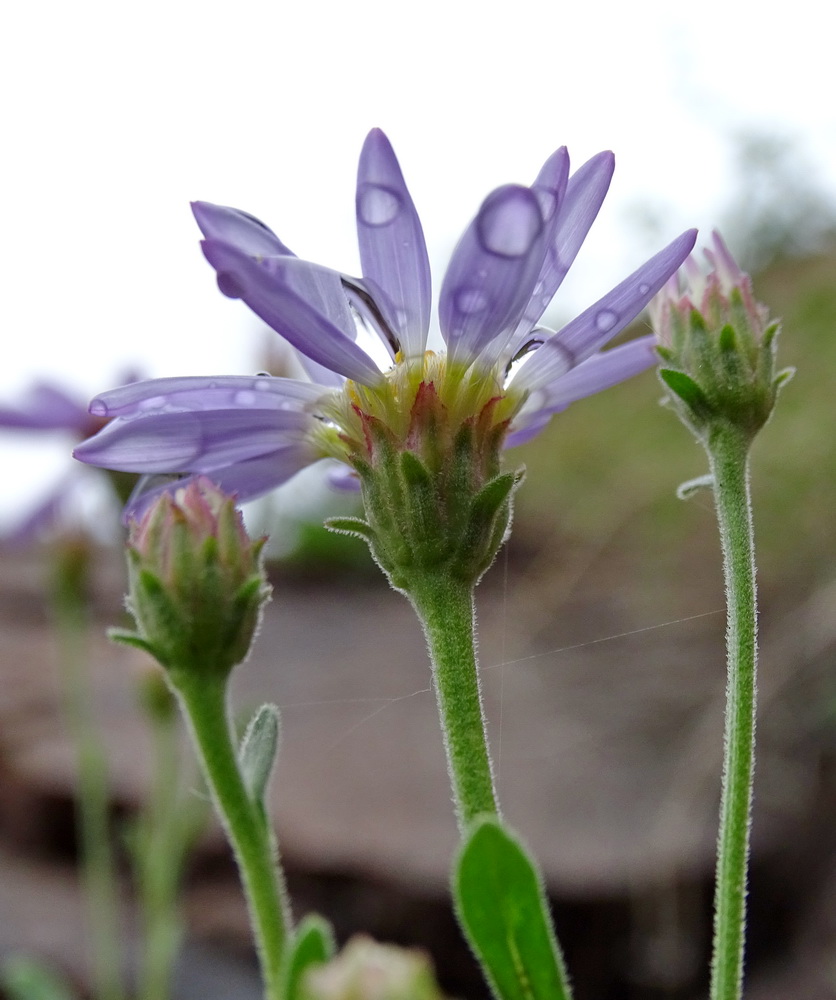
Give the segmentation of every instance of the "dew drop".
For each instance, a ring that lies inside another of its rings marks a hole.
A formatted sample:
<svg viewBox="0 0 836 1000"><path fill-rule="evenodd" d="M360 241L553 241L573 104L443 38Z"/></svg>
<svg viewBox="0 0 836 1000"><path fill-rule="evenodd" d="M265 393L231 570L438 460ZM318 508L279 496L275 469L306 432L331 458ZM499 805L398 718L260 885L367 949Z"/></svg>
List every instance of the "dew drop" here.
<svg viewBox="0 0 836 1000"><path fill-rule="evenodd" d="M257 376L253 381L252 386L256 391L268 391L270 387L268 380L273 377L269 372L263 371L265 372L259 372Z"/></svg>
<svg viewBox="0 0 836 1000"><path fill-rule="evenodd" d="M641 283L638 288L639 293L642 295L646 295L650 290L650 286L645 283Z"/></svg>
<svg viewBox="0 0 836 1000"><path fill-rule="evenodd" d="M555 194L550 190L546 188L537 186L532 189L537 197L542 213L544 220L548 221L552 218L557 206L557 200Z"/></svg>
<svg viewBox="0 0 836 1000"><path fill-rule="evenodd" d="M257 399L255 392L248 390L240 390L235 393L233 397L234 404L240 406L251 406L255 404Z"/></svg>
<svg viewBox="0 0 836 1000"><path fill-rule="evenodd" d="M595 318L595 324L598 331L604 333L610 331L616 324L618 320L618 316L613 310L605 309L599 312Z"/></svg>
<svg viewBox="0 0 836 1000"><path fill-rule="evenodd" d="M163 396L155 396L144 399L140 402L138 408L142 410L155 410L164 409L166 404L166 398Z"/></svg>
<svg viewBox="0 0 836 1000"><path fill-rule="evenodd" d="M489 304L488 296L481 290L473 288L461 288L456 292L455 299L455 304L458 311L463 314L469 316L479 313L485 310Z"/></svg>
<svg viewBox="0 0 836 1000"><path fill-rule="evenodd" d="M89 407L89 414L100 417L104 417L108 415L109 411L108 407L103 401L97 400L93 400Z"/></svg>
<svg viewBox="0 0 836 1000"><path fill-rule="evenodd" d="M509 186L496 192L482 207L477 222L480 242L485 250L502 257L513 258L523 257L530 249L543 230L543 217L535 195L527 188Z"/></svg>
<svg viewBox="0 0 836 1000"><path fill-rule="evenodd" d="M376 227L388 225L397 217L401 208L401 199L397 193L385 187L369 184L358 195L358 202L357 209L360 220L368 226Z"/></svg>

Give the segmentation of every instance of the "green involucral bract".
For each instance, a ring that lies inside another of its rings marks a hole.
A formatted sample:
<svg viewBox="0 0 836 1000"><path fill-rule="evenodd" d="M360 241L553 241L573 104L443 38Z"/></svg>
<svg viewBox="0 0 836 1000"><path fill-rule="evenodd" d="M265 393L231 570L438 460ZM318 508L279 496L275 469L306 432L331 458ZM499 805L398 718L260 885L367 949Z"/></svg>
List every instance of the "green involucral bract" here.
<svg viewBox="0 0 836 1000"><path fill-rule="evenodd" d="M489 567L509 530L514 492L523 474L501 471L501 449L510 421L526 397L502 390L502 372L447 364L446 356L427 352L421 364L397 363L375 388L349 382L343 392L333 398L333 426L323 427L322 436L333 454L352 465L360 479L365 509L365 520L346 518L330 520L329 527L361 536L395 588L410 594L414 578L437 573L473 586Z"/></svg>

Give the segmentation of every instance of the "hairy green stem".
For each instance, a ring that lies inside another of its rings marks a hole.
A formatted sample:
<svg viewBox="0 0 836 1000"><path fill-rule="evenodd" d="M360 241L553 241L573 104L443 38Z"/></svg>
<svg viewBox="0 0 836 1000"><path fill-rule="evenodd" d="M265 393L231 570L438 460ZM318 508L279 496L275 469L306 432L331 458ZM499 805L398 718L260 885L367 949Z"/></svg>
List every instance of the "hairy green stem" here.
<svg viewBox="0 0 836 1000"><path fill-rule="evenodd" d="M756 637L757 617L753 525L749 490L748 439L730 428L715 432L707 445L713 477L716 508L722 545L727 601L727 649L728 667L724 757L716 877L714 938L710 1000L738 1000L742 995L746 913L746 895L753 780L756 706Z"/></svg>
<svg viewBox="0 0 836 1000"><path fill-rule="evenodd" d="M487 743L487 738L475 655L475 622L473 592L470 586L448 576L428 574L413 581L408 593L424 629L433 668L439 711L460 829L464 831L477 815L499 813Z"/></svg>
<svg viewBox="0 0 836 1000"><path fill-rule="evenodd" d="M238 863L260 960L266 1000L283 1000L281 976L284 953L290 930L290 918L283 877L279 868L272 834L258 804L250 797L241 774L227 710L226 679L179 672L176 684L212 794Z"/></svg>

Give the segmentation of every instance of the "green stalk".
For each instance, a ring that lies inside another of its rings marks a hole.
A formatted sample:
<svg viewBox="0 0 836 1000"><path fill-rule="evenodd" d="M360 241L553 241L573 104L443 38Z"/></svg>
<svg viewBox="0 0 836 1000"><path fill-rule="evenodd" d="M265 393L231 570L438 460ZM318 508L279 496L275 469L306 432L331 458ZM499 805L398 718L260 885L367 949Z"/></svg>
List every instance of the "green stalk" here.
<svg viewBox="0 0 836 1000"><path fill-rule="evenodd" d="M290 918L283 878L278 867L272 835L257 803L250 797L239 769L237 750L233 738L226 704L226 679L192 672L179 671L176 678L177 690L193 733L196 748L203 764L207 781L237 860L254 930L264 985L266 1000L283 1000L281 979L282 963L290 931Z"/></svg>
<svg viewBox="0 0 836 1000"><path fill-rule="evenodd" d="M716 877L714 936L710 1000L738 1000L742 995L746 913L746 895L753 778L756 705L756 635L757 615L753 526L749 487L748 453L749 439L729 427L711 435L707 446L714 480L715 503L722 545L727 601L727 654L728 670L724 760Z"/></svg>
<svg viewBox="0 0 836 1000"><path fill-rule="evenodd" d="M101 1000L124 1000L125 994L121 979L120 912L118 881L110 834L109 793L106 755L96 728L93 713L94 699L87 667L87 603L85 598L88 557L85 549L69 543L58 552L52 591L52 608L59 645L59 659L62 673L64 708L76 751L78 782L76 824L90 930L90 954L94 994Z"/></svg>
<svg viewBox="0 0 836 1000"><path fill-rule="evenodd" d="M182 755L178 737L177 712L165 717L152 710L146 713L151 731L154 758L150 793L147 806L137 820L134 850L143 938L142 954L138 974L138 997L142 1000L164 1000L170 995L173 967L182 942L184 925L177 898L185 855L198 829L196 800L183 801L181 776Z"/></svg>
<svg viewBox="0 0 836 1000"><path fill-rule="evenodd" d="M494 787L475 653L475 624L473 592L470 586L449 576L428 574L412 582L409 595L424 629L433 670L442 729L460 830L464 832L476 816L483 814L499 815L499 808Z"/></svg>

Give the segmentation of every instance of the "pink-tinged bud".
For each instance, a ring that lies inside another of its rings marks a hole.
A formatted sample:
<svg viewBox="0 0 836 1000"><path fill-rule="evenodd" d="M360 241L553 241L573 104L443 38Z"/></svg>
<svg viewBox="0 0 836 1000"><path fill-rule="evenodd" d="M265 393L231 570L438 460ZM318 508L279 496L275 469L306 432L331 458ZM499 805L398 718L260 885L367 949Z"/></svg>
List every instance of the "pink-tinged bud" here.
<svg viewBox="0 0 836 1000"><path fill-rule="evenodd" d="M301 991L302 1000L410 1000L444 1000L436 982L429 957L419 950L380 944L365 936L356 936L350 940L341 953L326 965L311 969L304 978Z"/></svg>
<svg viewBox="0 0 836 1000"><path fill-rule="evenodd" d="M265 540L251 541L233 499L201 476L173 494L162 494L138 522L131 522L128 542L129 592L127 604L136 621L137 633L114 633L114 638L147 649L169 672L176 685L176 673L194 671L226 675L246 657L258 626L263 605L270 595L260 558Z"/></svg>
<svg viewBox="0 0 836 1000"><path fill-rule="evenodd" d="M792 374L791 369L775 373L775 353L780 322L771 320L767 308L755 299L750 277L741 270L718 233L713 234L713 246L704 250L708 266L705 270L691 255L677 274L671 278L651 303L648 311L658 340L658 351L664 363L659 373L681 418L702 440L719 424L731 425L751 439L767 421L773 409L778 389Z"/></svg>

